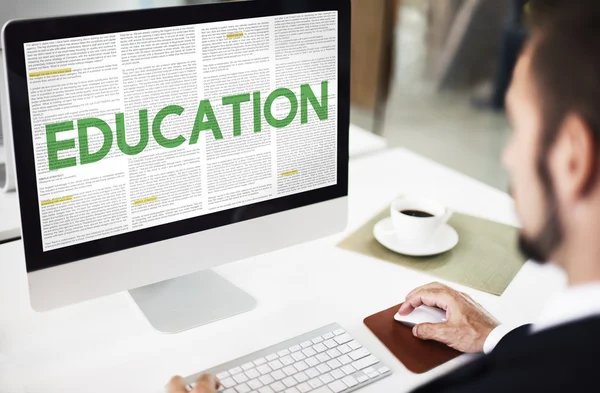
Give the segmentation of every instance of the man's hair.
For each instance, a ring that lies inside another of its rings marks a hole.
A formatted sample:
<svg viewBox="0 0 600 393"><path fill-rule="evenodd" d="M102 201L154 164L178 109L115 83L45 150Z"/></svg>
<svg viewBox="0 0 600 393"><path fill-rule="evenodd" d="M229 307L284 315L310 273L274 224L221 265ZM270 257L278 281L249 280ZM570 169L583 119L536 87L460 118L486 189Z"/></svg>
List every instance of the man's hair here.
<svg viewBox="0 0 600 393"><path fill-rule="evenodd" d="M569 114L578 114L589 128L596 146L600 149L600 0L531 0L529 6L529 22L532 50L532 56L530 73L537 89L543 116L542 155L547 155L564 121ZM541 179L547 182L551 179Z"/></svg>

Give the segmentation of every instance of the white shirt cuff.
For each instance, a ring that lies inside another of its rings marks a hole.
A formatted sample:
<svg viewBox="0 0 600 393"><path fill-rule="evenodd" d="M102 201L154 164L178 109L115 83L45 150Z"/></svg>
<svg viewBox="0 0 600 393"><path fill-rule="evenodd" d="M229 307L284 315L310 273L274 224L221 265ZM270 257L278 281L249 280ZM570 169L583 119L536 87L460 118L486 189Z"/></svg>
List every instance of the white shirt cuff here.
<svg viewBox="0 0 600 393"><path fill-rule="evenodd" d="M505 336L513 330L523 325L509 325L503 324L496 327L489 335L484 343L483 350L485 354L491 353L504 336Z"/></svg>

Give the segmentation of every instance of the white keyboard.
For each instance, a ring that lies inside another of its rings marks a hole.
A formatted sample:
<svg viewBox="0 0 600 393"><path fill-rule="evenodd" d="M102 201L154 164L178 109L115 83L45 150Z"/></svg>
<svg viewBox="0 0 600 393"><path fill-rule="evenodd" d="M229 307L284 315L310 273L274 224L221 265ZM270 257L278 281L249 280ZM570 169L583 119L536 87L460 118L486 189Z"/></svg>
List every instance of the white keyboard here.
<svg viewBox="0 0 600 393"><path fill-rule="evenodd" d="M264 393L332 393L349 392L359 389L391 374L390 369L381 362L349 334L337 324L332 324L213 368L185 378L189 390L193 389L194 383L201 374L214 374L221 382L220 393L249 393L253 392Z"/></svg>

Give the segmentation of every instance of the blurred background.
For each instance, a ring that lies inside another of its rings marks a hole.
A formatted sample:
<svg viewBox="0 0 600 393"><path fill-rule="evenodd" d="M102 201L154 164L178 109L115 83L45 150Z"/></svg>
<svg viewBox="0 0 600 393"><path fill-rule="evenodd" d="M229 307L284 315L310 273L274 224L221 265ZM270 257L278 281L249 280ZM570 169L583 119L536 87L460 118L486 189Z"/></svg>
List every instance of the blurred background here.
<svg viewBox="0 0 600 393"><path fill-rule="evenodd" d="M353 0L352 83L352 123L387 140L388 145L405 147L504 191L508 190L508 178L501 165L501 152L511 133L503 109L503 101L517 54L526 34L522 17L526 10L526 0ZM16 17L33 17L215 2L220 0L117 0L89 1L59 0L0 0L0 23Z"/></svg>

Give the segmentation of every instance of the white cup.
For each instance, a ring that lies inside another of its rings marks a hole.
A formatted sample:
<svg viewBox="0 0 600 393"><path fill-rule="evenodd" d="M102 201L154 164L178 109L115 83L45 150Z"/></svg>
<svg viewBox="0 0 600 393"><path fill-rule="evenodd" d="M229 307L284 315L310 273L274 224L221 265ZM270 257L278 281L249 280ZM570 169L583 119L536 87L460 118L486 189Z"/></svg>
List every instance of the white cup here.
<svg viewBox="0 0 600 393"><path fill-rule="evenodd" d="M433 238L436 233L452 216L452 212L437 201L409 196L398 198L390 206L392 220L396 235L402 243L417 246L421 246L425 245ZM432 217L416 217L402 213L404 211L416 211L428 213Z"/></svg>

